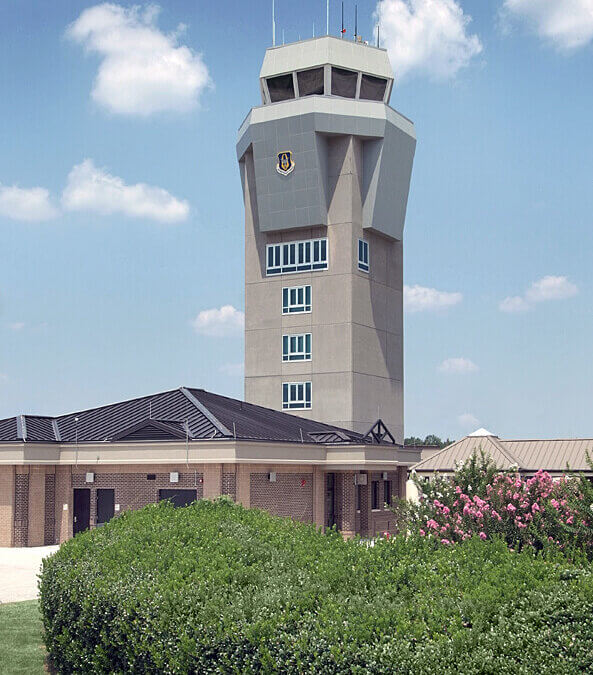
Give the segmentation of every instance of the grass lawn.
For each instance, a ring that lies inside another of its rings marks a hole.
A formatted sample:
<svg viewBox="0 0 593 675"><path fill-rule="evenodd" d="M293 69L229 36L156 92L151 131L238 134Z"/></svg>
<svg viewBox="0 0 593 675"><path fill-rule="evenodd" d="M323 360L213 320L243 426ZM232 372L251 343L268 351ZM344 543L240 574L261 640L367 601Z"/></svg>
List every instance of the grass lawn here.
<svg viewBox="0 0 593 675"><path fill-rule="evenodd" d="M25 674L44 674L44 661L45 651L42 645L42 627L37 600L23 602L0 604L0 671L2 675Z"/></svg>

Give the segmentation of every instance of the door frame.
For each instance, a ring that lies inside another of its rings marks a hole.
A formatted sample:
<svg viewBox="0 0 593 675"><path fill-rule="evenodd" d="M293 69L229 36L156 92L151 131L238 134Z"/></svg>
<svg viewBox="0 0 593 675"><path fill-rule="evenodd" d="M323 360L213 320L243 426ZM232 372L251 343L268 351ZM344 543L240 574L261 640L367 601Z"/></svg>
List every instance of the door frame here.
<svg viewBox="0 0 593 675"><path fill-rule="evenodd" d="M73 495L72 529L74 535L90 528L90 488L73 488ZM81 508L81 501L76 497L83 498L82 501L86 503L86 508Z"/></svg>

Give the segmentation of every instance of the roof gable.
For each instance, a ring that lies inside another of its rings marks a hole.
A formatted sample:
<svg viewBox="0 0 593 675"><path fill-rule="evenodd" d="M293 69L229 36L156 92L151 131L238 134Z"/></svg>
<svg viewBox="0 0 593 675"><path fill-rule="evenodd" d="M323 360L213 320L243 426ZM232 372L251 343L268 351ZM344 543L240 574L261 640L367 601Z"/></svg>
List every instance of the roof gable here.
<svg viewBox="0 0 593 675"><path fill-rule="evenodd" d="M130 441L176 440L180 440L188 438L187 427L185 423L180 421L165 421L150 419L146 419L131 426L114 435L110 440L113 441L119 441L123 440Z"/></svg>

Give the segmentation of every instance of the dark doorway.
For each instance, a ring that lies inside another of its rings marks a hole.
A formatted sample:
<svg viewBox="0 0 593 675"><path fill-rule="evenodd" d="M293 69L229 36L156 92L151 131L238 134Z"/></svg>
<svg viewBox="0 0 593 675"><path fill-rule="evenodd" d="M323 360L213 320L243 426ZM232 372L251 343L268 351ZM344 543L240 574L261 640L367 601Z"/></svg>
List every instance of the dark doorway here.
<svg viewBox="0 0 593 675"><path fill-rule="evenodd" d="M335 473L327 473L326 476L325 499L325 523L326 527L331 527L336 524L335 515Z"/></svg>
<svg viewBox="0 0 593 675"><path fill-rule="evenodd" d="M90 489L85 488L83 489L74 489L73 502L73 534L76 535L77 533L88 529L90 524Z"/></svg>
<svg viewBox="0 0 593 675"><path fill-rule="evenodd" d="M99 526L103 525L113 518L115 513L115 502L114 489L97 489L97 512L96 525Z"/></svg>
<svg viewBox="0 0 593 675"><path fill-rule="evenodd" d="M186 489L159 489L159 501L166 500L170 500L173 504L174 507L185 507L197 500L197 494L196 490Z"/></svg>

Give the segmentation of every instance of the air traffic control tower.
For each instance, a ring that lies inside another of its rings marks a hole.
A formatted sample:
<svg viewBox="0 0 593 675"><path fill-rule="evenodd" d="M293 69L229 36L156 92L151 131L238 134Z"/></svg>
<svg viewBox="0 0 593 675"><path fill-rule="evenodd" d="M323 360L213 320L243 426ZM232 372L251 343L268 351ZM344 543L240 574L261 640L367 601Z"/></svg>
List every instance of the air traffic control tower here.
<svg viewBox="0 0 593 675"><path fill-rule="evenodd" d="M364 432L380 417L399 443L403 441L403 320L402 239L416 139L413 123L389 106L393 75L386 51L357 42L326 36L267 49L260 75L262 105L251 110L239 130L237 148L244 194L246 243L245 398L250 402Z"/></svg>

